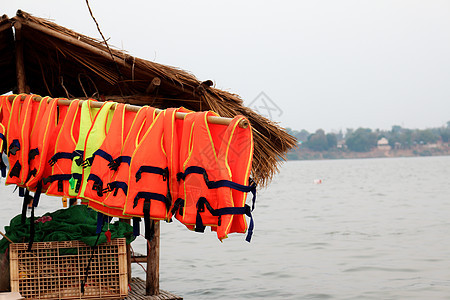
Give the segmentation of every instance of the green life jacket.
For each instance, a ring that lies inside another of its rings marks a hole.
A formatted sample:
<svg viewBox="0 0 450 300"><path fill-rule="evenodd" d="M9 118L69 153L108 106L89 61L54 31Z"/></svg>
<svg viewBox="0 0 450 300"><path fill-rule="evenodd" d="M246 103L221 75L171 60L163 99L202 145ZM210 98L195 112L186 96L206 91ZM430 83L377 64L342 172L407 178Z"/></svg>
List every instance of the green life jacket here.
<svg viewBox="0 0 450 300"><path fill-rule="evenodd" d="M80 128L78 141L74 152L74 156L71 169L72 177L70 181L69 196L73 197L82 198L84 197L84 193L89 175L94 153L100 147L106 136L112 118L113 112L112 107L117 103L113 102L105 102L101 108L91 108L91 99L82 103L80 122Z"/></svg>

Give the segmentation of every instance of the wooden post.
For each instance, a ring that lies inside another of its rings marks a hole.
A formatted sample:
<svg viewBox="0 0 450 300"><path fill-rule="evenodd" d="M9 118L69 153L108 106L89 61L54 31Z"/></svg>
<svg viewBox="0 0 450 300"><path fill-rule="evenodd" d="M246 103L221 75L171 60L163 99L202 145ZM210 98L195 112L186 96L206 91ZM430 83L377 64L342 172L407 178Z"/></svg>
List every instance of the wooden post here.
<svg viewBox="0 0 450 300"><path fill-rule="evenodd" d="M16 66L17 88L17 92L20 93L26 93L26 82L25 71L23 51L22 28L22 23L18 21L14 22L15 33L15 37L16 59Z"/></svg>
<svg viewBox="0 0 450 300"><path fill-rule="evenodd" d="M127 258L127 265L128 283L132 282L131 281L132 274L131 265L131 245L127 244L126 246ZM120 221L129 224L131 224L131 220L129 219L120 219Z"/></svg>
<svg viewBox="0 0 450 300"><path fill-rule="evenodd" d="M147 243L147 264L146 285L146 295L159 295L159 263L160 241L160 222L151 221L155 223L154 224L155 232L153 240L149 243Z"/></svg>

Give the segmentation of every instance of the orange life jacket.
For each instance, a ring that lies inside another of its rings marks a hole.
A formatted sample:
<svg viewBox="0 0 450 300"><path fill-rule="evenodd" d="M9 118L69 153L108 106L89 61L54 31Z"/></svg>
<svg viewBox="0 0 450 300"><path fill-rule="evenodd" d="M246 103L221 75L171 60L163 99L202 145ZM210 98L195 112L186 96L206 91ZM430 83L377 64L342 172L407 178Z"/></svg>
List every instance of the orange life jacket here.
<svg viewBox="0 0 450 300"><path fill-rule="evenodd" d="M45 125L46 121L44 118L48 104L47 99L48 101L49 97L43 97L40 102L34 102L39 104L38 108L35 114L35 120L39 120L38 122L34 121L34 126L32 126L31 131L29 137L29 145L30 149L28 154L29 170L26 181L25 186L30 190L35 190L38 180L33 180L36 176L38 170L39 160L39 132L41 128Z"/></svg>
<svg viewBox="0 0 450 300"><path fill-rule="evenodd" d="M2 95L4 96L0 96L0 107L1 111L0 116L0 122L5 128L5 130L7 130L9 118L10 118L11 110L11 105L12 107L11 101L8 100L9 97L14 97L17 95Z"/></svg>
<svg viewBox="0 0 450 300"><path fill-rule="evenodd" d="M29 137L32 126L33 95L26 95L25 99L22 103L21 99L22 95L17 95L12 102L11 113L8 124L7 141L8 148L7 152L10 168L6 180L6 184L16 184L19 186L23 187L27 178L28 172Z"/></svg>
<svg viewBox="0 0 450 300"><path fill-rule="evenodd" d="M69 181L72 177L71 169L72 165L72 160L75 156L74 151L78 140L80 124L81 108L79 104L80 100L72 100L69 106L65 117L61 124L61 128L56 138L55 143L54 151L49 150L49 154L53 154L52 155L48 162L51 167L51 175L44 178L43 182L46 186L49 182L50 184L46 191L47 195L58 196L69 196Z"/></svg>
<svg viewBox="0 0 450 300"><path fill-rule="evenodd" d="M8 121L10 116L11 110L11 103L8 99L9 95L2 95L4 96L0 96L0 152L5 152L7 143L6 140ZM2 177L6 177L6 164L4 163L2 157L0 160L0 169Z"/></svg>
<svg viewBox="0 0 450 300"><path fill-rule="evenodd" d="M153 119L155 109L145 106L138 111L134 119L123 145L120 149L120 155L117 159L117 164L118 166L113 176L109 181L104 184L108 187L103 191L106 197L102 197L102 202L89 201L89 206L95 210L109 216L129 218L129 216L123 216L123 203L121 206L119 202L125 202L127 187L127 182L128 170L129 164L131 161L131 156L135 148L134 140L147 122ZM118 171L122 172L120 176L118 176Z"/></svg>
<svg viewBox="0 0 450 300"><path fill-rule="evenodd" d="M164 118L164 124L163 143L167 158L167 165L169 173L169 178L168 176L170 194L172 201L171 211L175 205L180 203L182 200L179 194L179 183L177 179L177 175L180 171L180 147L181 143L184 119L176 117L176 113L180 112L183 113L191 113L193 112L181 106L180 108L167 108L165 117ZM174 212L171 212L169 218L171 218Z"/></svg>
<svg viewBox="0 0 450 300"><path fill-rule="evenodd" d="M55 98L50 100L42 117L38 117L40 121L39 126L35 126L38 130L33 129L30 142L30 148L31 148L29 157L30 165L29 179L26 184L28 189L34 190L42 179L52 175L52 168L48 162L54 154L56 141L69 108L67 105L58 105L58 99ZM41 186L44 192L48 188L48 184L43 186L41 181ZM47 102L47 96L40 101L43 102Z"/></svg>
<svg viewBox="0 0 450 300"><path fill-rule="evenodd" d="M243 130L237 130L239 122L245 117L237 115L228 126L208 123L207 117L216 115L212 112L201 112L186 116L185 121L187 127L184 128L181 150L182 163L181 172L178 176L183 182L181 189L184 201L181 209L176 209L176 217L189 228L195 227L196 231L203 232L206 226L211 226L221 240L227 237L229 232L244 232L246 227L245 220L242 220L244 214L251 217L251 208L245 204L246 192L255 193L255 183L250 183L248 178L251 168L251 160L253 153L253 145L250 126ZM247 241L250 241L253 229L253 222L252 218L248 231ZM245 143L238 145L234 142L248 139ZM233 223L234 215L240 215L239 219ZM242 139L238 139L238 135L242 135Z"/></svg>
<svg viewBox="0 0 450 300"><path fill-rule="evenodd" d="M115 216L120 210L120 215L122 215L128 191L129 166L128 159L125 163L120 164L110 183L108 183L109 193L103 203L106 208L105 214L112 216ZM130 161L131 163L131 158L136 148L144 134L151 125L152 124L156 114L155 108L151 107L142 107L136 116L123 147L121 156L126 157L130 157Z"/></svg>
<svg viewBox="0 0 450 300"><path fill-rule="evenodd" d="M137 146L131 160L128 182L128 189L127 198L124 208L124 214L137 217L145 217L145 221L149 222L150 218L158 220L166 219L171 206L171 199L168 184L168 174L167 158L163 143L164 122L165 114L170 112L164 111L158 114L158 115ZM171 110L172 115L176 110Z"/></svg>
<svg viewBox="0 0 450 300"><path fill-rule="evenodd" d="M102 203L106 197L107 184L110 182L113 175L121 163L129 163L130 157L121 156L122 148L129 132L132 124L136 115L136 112L126 110L126 105L119 102L116 106L109 130L102 145L100 147L93 155L93 160L84 195L84 198L97 203Z"/></svg>

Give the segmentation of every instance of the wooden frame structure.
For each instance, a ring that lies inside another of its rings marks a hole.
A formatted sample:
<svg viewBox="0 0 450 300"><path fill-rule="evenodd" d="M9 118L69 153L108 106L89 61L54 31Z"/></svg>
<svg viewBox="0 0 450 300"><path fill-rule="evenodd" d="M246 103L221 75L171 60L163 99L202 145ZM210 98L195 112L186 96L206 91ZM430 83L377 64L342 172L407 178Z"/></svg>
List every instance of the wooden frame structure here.
<svg viewBox="0 0 450 300"><path fill-rule="evenodd" d="M134 57L113 48L110 52L102 42L78 33L49 21L18 10L15 17L9 19L5 14L0 19L0 87L0 95L7 92L22 93L31 93L60 97L84 99L94 97L101 101L110 100L139 105L150 105L162 109L183 106L194 111L211 110L226 118L219 118L218 122L229 122L230 118L240 114L246 116L252 125L254 141L254 150L252 176L258 185L266 185L277 171L280 161L290 149L296 146L296 140L277 124L263 117L243 105L243 101L237 95L214 88L212 80L200 81L191 74L179 69ZM159 251L160 233L159 222L155 223L155 238L148 244L146 257L137 258L137 262L147 262L146 290L148 295L157 295L159 291ZM131 256L129 246L127 250L129 276L131 276ZM243 128L249 124L240 124Z"/></svg>

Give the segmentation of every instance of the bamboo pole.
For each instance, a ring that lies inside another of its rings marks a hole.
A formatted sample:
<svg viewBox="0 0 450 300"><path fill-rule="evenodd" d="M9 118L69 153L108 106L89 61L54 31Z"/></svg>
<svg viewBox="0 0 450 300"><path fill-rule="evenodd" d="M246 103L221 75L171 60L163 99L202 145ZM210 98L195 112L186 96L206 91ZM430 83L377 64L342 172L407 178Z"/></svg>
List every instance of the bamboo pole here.
<svg viewBox="0 0 450 300"><path fill-rule="evenodd" d="M160 243L160 221L152 221L154 224L154 237L151 242L147 242L147 263L146 286L146 296L152 295L156 296L159 295L159 265Z"/></svg>
<svg viewBox="0 0 450 300"><path fill-rule="evenodd" d="M22 28L22 23L17 21L14 23L15 33L15 37L16 59L16 67L17 87L18 93L25 93L26 91L26 84L25 71L23 51Z"/></svg>
<svg viewBox="0 0 450 300"><path fill-rule="evenodd" d="M229 125L232 120L232 118L212 116L208 116L208 122L212 124ZM132 111L136 112L143 107L142 106L132 105L127 104L126 108L128 111ZM58 105L69 105L72 100L64 99L58 99ZM99 108L105 103L99 101L94 101L91 103L91 107L95 108ZM184 119L188 113L177 112L176 115L176 119ZM246 128L250 125L247 120L243 120L238 124L242 128ZM43 97L35 95L32 99L36 101L40 101ZM9 95L8 100L12 101L16 95ZM159 113L164 111L160 109L156 109L156 112ZM81 106L82 102L88 100L81 100L79 104ZM25 99L25 95L23 95L21 99ZM52 98L48 98L48 101L51 101Z"/></svg>

